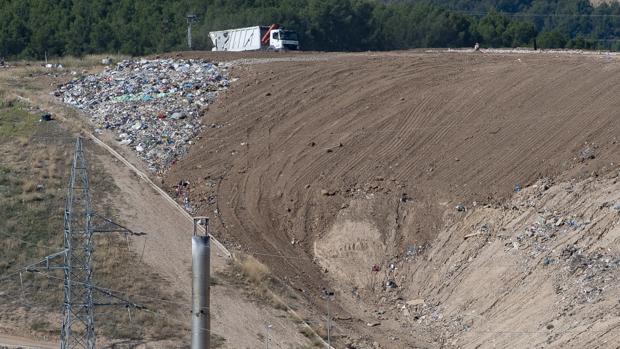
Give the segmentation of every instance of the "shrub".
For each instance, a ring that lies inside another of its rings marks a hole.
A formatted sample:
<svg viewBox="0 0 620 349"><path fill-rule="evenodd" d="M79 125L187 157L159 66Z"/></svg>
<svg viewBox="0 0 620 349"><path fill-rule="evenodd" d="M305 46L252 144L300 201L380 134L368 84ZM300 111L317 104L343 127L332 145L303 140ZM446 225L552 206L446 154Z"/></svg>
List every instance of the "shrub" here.
<svg viewBox="0 0 620 349"><path fill-rule="evenodd" d="M259 284L265 280L269 273L268 267L261 263L252 256L246 256L241 259L240 263L240 267L241 271L246 278L250 281L254 283Z"/></svg>

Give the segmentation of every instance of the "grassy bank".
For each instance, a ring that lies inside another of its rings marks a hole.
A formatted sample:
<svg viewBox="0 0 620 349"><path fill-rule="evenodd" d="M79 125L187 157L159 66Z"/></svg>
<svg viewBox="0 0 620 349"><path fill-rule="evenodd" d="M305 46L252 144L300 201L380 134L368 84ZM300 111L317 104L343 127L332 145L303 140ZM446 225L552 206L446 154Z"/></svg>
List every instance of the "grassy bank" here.
<svg viewBox="0 0 620 349"><path fill-rule="evenodd" d="M44 272L12 274L17 270L48 255L63 250L63 212L73 154L75 136L56 121L39 121L41 111L13 100L7 100L0 94L0 171L0 278L9 277L0 284L0 325L30 335L52 338L59 335L63 296L62 270ZM166 282L142 263L139 255L130 249L123 235L112 233L95 236L93 264L93 282L99 286L121 291L121 295L135 303L148 307L149 311L135 311L131 314L122 306L96 308L95 317L98 334L110 341L136 344L152 340L181 338L183 334L182 326L172 319L179 318L181 312L176 304L157 301L166 300L174 301L175 295L165 293ZM99 150L92 144L86 141L85 149L88 162L93 210L106 216L113 217L115 212L114 202L121 197L111 175L98 162ZM96 301L108 301L98 295Z"/></svg>

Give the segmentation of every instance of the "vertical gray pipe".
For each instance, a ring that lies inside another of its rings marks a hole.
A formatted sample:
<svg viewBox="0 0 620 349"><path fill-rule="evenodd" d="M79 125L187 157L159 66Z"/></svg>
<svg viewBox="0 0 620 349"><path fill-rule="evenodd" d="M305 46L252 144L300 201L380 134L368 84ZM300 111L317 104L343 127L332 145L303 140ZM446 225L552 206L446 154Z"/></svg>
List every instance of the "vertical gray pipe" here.
<svg viewBox="0 0 620 349"><path fill-rule="evenodd" d="M209 236L202 236L194 235L192 238L192 342L191 349L210 349L210 308L210 240Z"/></svg>

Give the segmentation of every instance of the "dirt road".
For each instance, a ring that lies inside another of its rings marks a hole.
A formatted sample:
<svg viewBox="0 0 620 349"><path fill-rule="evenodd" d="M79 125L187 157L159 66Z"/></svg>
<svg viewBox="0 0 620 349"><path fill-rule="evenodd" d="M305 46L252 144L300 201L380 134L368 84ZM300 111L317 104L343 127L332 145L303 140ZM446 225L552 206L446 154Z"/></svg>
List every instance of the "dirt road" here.
<svg viewBox="0 0 620 349"><path fill-rule="evenodd" d="M60 347L58 343L47 342L34 340L33 339L25 338L3 334L0 334L0 347L13 348L53 349Z"/></svg>

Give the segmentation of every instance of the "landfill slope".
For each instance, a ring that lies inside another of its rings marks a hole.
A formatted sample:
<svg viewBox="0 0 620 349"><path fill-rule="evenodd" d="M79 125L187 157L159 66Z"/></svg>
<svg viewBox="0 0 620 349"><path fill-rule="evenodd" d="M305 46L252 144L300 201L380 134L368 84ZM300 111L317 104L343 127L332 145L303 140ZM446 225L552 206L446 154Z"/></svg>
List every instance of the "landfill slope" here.
<svg viewBox="0 0 620 349"><path fill-rule="evenodd" d="M367 303L361 306L358 298L346 292L341 293L340 301L352 309L365 307L368 311L365 315L388 330L386 348L400 348L410 335L431 343L423 347L493 348L617 348L617 332L620 328L620 306L617 301L620 296L620 245L618 171L607 175L576 181L553 183L548 180L542 180L518 193L502 207L482 207L466 212L449 212L444 218L449 222L430 245L393 258L374 273L349 272L373 260L359 242L376 246L382 243L380 236L369 234L347 235L342 226L355 224L358 234L378 229L374 225L354 220L351 213L359 206L352 207L336 218L338 223L325 239L317 243L317 259L319 264L331 271L329 277L337 289L346 290L359 286L359 294L366 293ZM389 282L398 283L396 288L381 290ZM395 231L393 222L383 229Z"/></svg>
<svg viewBox="0 0 620 349"><path fill-rule="evenodd" d="M255 255L317 306L324 309L323 290L334 286L337 295L356 294L364 306L350 304L343 295L338 311L342 319L334 332L342 336L362 333L386 348L437 342L439 338L400 333L400 343L395 346L386 334L401 327L397 322L383 322L369 330L365 324L377 320L366 312L386 290L382 285L376 291L362 281L370 276L373 265L384 268L414 249L423 251L437 243L445 225L444 216L458 207L468 212L482 206L501 207L519 189L547 176L559 179L584 178L616 168L618 161L617 143L620 82L620 64L614 55L439 53L404 52L325 55L313 55L317 59L261 60L231 67L231 78L239 78L208 112L203 123L216 126L204 130L186 158L172 166L163 184L171 190L181 179L192 183L191 202L197 212L211 216L216 237ZM351 236L343 251L362 251L365 259L349 264L319 264L315 257L323 242L333 240L333 230ZM337 221L340 215L349 215L352 225Z"/></svg>

